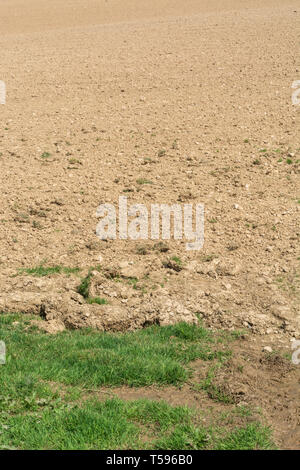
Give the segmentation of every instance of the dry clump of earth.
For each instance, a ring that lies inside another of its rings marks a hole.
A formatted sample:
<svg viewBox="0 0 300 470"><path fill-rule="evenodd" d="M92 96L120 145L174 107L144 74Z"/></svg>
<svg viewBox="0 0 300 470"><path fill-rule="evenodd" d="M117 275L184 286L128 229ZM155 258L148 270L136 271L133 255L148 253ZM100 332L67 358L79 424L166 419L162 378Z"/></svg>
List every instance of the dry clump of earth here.
<svg viewBox="0 0 300 470"><path fill-rule="evenodd" d="M0 258L0 310L6 312L28 312L43 316L46 330L53 332L67 328L94 327L103 330L123 331L155 324L165 325L180 321L196 322L200 319L213 328L244 328L271 338L300 337L299 287L300 179L299 107L291 105L291 83L300 78L300 50L298 38L300 11L298 2L256 1L227 0L223 2L190 0L186 2L162 0L158 2L134 1L131 8L119 0L109 2L88 0L62 2L27 0L25 9L22 0L13 0L0 4L1 78L7 85L6 105L1 105L0 152L1 177ZM129 204L166 204L203 203L205 207L205 242L201 251L186 251L186 241L99 240L96 236L96 208L103 203L118 205L119 195L127 195ZM77 269L77 273L62 271L39 277L25 271L39 266ZM85 297L78 288L84 279L88 279L88 292Z"/></svg>

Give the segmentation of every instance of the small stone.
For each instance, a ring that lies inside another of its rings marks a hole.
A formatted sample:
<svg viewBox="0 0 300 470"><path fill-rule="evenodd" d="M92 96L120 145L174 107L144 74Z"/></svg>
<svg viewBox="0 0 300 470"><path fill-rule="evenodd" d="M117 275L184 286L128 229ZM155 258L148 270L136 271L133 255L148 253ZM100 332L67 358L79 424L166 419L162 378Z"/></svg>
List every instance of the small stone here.
<svg viewBox="0 0 300 470"><path fill-rule="evenodd" d="M122 269L127 268L129 266L129 262L127 261L121 261L119 264L119 268Z"/></svg>
<svg viewBox="0 0 300 470"><path fill-rule="evenodd" d="M263 351L267 352L272 353L273 351L272 347L268 346L265 346L263 349Z"/></svg>
<svg viewBox="0 0 300 470"><path fill-rule="evenodd" d="M257 278L257 284L259 285L263 285L265 283L265 279L261 277Z"/></svg>

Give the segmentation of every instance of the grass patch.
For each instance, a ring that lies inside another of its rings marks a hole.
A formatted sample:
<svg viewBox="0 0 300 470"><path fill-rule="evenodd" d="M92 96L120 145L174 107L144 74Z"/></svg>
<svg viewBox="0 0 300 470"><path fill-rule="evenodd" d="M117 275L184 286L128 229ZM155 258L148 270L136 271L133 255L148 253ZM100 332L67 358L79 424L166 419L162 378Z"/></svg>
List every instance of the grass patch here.
<svg viewBox="0 0 300 470"><path fill-rule="evenodd" d="M207 429L195 423L196 413L186 407L173 407L164 402L152 402L148 400L140 400L128 402L117 399L111 399L104 402L93 400L86 401L80 406L76 404L68 407L60 407L55 411L47 409L40 413L29 413L11 416L2 427L0 435L0 447L5 448L30 449L82 450L117 449L208 449L212 448L227 449L268 449L272 448L269 429L257 423L249 424L223 436L215 434L212 429ZM147 438L145 443L145 434Z"/></svg>
<svg viewBox="0 0 300 470"><path fill-rule="evenodd" d="M235 430L230 433L221 440L217 445L217 450L267 450L274 449L274 444L271 439L271 431L269 427L265 426L255 422L248 424L244 427Z"/></svg>
<svg viewBox="0 0 300 470"><path fill-rule="evenodd" d="M197 359L208 361L229 356L230 352L226 350L220 350L220 344L217 337L208 330L199 326L182 323L172 326L160 327L156 325L135 332L119 333L104 333L86 329L73 331L67 331L50 336L28 326L24 331L24 321L20 315L17 325L12 315L0 315L0 337L6 343L7 353L7 363L1 372L0 383L2 387L7 387L9 383L13 386L12 377L39 379L58 382L68 385L82 385L86 387L95 387L103 385L116 385L144 386L154 384L178 384L187 380L191 375L189 363Z"/></svg>
<svg viewBox="0 0 300 470"><path fill-rule="evenodd" d="M7 351L6 364L0 367L0 449L54 449L61 450L84 449L186 449L273 449L270 429L258 423L248 410L236 408L227 412L225 418L218 413L215 420L203 421L203 412L184 406L170 406L167 402L146 400L125 401L115 398L104 401L95 398L99 386L129 385L134 386L180 384L191 378L190 362L196 359L221 363L230 355L227 345L235 336L222 332L215 334L199 325L179 324L165 327L153 326L139 331L124 333L104 333L86 329L59 333L55 335L47 335L31 324L32 317L25 315L0 314L0 339L5 341Z"/></svg>
<svg viewBox="0 0 300 470"><path fill-rule="evenodd" d="M87 275L81 281L76 291L86 299L89 297L89 291L91 280L93 275L92 273L92 269L90 269Z"/></svg>
<svg viewBox="0 0 300 470"><path fill-rule="evenodd" d="M142 178L140 178L136 180L137 184L141 185L148 184L153 184L153 182L149 180Z"/></svg>
<svg viewBox="0 0 300 470"><path fill-rule="evenodd" d="M94 304L103 305L108 304L108 301L106 299L98 297L89 297L87 300L88 304Z"/></svg>
<svg viewBox="0 0 300 470"><path fill-rule="evenodd" d="M174 256L170 259L179 265L180 266L182 266L182 261L179 257L175 256Z"/></svg>
<svg viewBox="0 0 300 470"><path fill-rule="evenodd" d="M77 292L84 297L88 304L94 304L103 305L109 303L106 299L98 297L90 297L89 291L90 289L90 285L93 275L93 271L98 270L96 271L100 271L100 266L96 266L98 267L93 267L89 269L87 276L83 277L80 284L77 288Z"/></svg>
<svg viewBox="0 0 300 470"><path fill-rule="evenodd" d="M173 257L162 262L164 268L171 269L177 272L181 271L183 268L183 264L180 258L176 256L173 256Z"/></svg>
<svg viewBox="0 0 300 470"><path fill-rule="evenodd" d="M43 155L42 153L41 158L45 159L51 157L51 154L48 152L43 152Z"/></svg>
<svg viewBox="0 0 300 470"><path fill-rule="evenodd" d="M41 265L31 268L23 268L19 270L19 274L23 274L23 273L34 276L39 277L52 276L50 275L57 274L65 274L69 275L72 274L76 274L80 272L80 268L74 268L66 267L58 265L50 267L47 267L43 265Z"/></svg>

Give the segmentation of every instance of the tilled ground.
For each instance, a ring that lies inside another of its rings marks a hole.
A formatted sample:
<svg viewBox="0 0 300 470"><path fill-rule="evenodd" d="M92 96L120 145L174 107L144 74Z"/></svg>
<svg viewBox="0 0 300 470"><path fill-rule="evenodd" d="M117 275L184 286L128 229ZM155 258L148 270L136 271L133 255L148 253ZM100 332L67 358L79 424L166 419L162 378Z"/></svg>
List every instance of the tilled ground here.
<svg viewBox="0 0 300 470"><path fill-rule="evenodd" d="M300 77L298 36L300 12L296 1L276 2L239 1L213 2L155 2L150 9L148 2L91 1L45 2L0 1L1 78L7 85L7 105L1 105L0 161L1 165L1 254L0 259L1 309L8 311L42 311L54 328L91 325L106 329L134 328L153 322L164 324L182 319L196 322L196 312L214 326L242 326L267 335L286 333L296 337L299 333L299 158L299 107L291 105L292 82ZM96 236L96 210L100 203L118 204L120 194L128 196L128 203L159 204L203 203L205 207L205 244L201 251L186 251L186 241L101 241ZM77 291L79 277L60 274L39 279L19 271L41 265L80 268L80 276L87 276L88 270L100 264L103 271L92 271L91 288L94 296L104 298L107 305L89 305Z"/></svg>

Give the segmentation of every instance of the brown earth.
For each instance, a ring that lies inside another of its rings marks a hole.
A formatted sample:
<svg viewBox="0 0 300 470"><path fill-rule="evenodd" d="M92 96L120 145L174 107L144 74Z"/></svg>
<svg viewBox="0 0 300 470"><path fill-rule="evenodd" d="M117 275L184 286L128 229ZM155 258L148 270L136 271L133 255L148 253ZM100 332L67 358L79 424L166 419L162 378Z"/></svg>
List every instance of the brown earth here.
<svg viewBox="0 0 300 470"><path fill-rule="evenodd" d="M6 105L1 105L0 152L1 183L0 246L0 310L32 312L44 317L47 331L53 332L67 328L91 326L104 330L122 330L138 328L154 323L163 325L181 320L196 322L199 316L212 328L243 328L261 336L257 350L261 351L261 344L284 347L290 352L290 339L300 337L299 280L300 149L299 134L299 107L291 105L292 82L300 78L300 9L298 1L254 0L152 0L52 0L0 0L0 77L7 85ZM186 251L186 241L165 241L99 240L96 236L96 208L102 203L118 204L119 195L127 195L129 203L158 204L204 203L205 207L205 244L201 251ZM276 423L290 419L299 434L299 368L293 369L287 391L280 392L282 376L286 370L279 360L269 371L269 417ZM258 399L268 365L260 362L256 355L246 374L256 372L257 378L242 383L247 400ZM41 265L80 268L80 275L59 273L51 276L36 277L21 271ZM90 296L105 298L107 305L89 304L76 290L90 269ZM236 395L239 385L234 364L229 372L231 394ZM288 444L288 425L280 442L286 447L295 445L295 433ZM238 360L246 361L241 347ZM278 391L277 406L271 405Z"/></svg>
<svg viewBox="0 0 300 470"><path fill-rule="evenodd" d="M299 107L291 105L291 85L300 75L298 37L300 14L296 1L248 1L187 1L142 1L60 1L0 1L1 78L7 85L7 104L1 106L0 160L1 166L1 191L0 306L3 311L42 311L54 328L90 325L103 329L135 328L154 322L164 324L182 319L195 321L198 312L210 325L230 327L243 326L259 333L299 335L299 198ZM201 251L185 251L185 241L166 240L164 249L154 241L111 240L103 242L96 237L96 209L100 203L109 202L118 205L119 195L127 195L129 203L143 203L149 208L152 203L205 203L205 244ZM81 268L81 276L85 276L89 268L101 263L104 271L92 278L92 293L109 301L107 305L89 305L76 293L79 277L60 274L39 279L19 272L20 268L31 268L43 264ZM171 260L175 256L181 260L181 267Z"/></svg>

